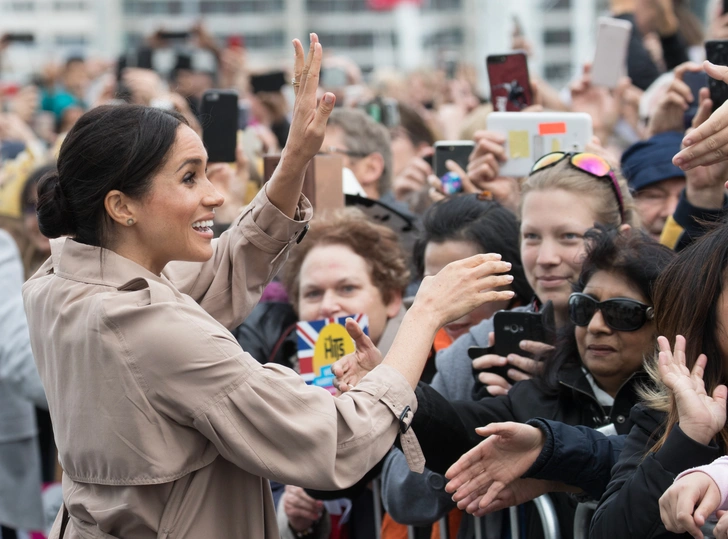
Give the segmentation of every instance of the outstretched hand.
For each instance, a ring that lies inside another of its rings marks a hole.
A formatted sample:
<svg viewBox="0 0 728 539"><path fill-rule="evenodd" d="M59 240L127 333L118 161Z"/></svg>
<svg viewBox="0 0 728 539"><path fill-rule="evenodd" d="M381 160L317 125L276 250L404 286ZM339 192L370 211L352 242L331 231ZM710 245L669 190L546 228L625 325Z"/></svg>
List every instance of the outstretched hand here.
<svg viewBox="0 0 728 539"><path fill-rule="evenodd" d="M353 387L369 372L382 362L383 358L381 353L376 347L371 340L363 331L356 321L350 318L344 323L347 331L354 341L356 346L356 351L343 357L332 365L332 371L335 377L333 386L342 393L348 391Z"/></svg>
<svg viewBox="0 0 728 539"><path fill-rule="evenodd" d="M728 101L710 115L707 121L685 136L683 140L684 149L673 157L673 163L684 170L689 170L701 165L711 165L728 159ZM703 66L707 74L714 79L728 82L728 67L715 65L705 60Z"/></svg>
<svg viewBox="0 0 728 539"><path fill-rule="evenodd" d="M668 531L675 533L688 533L695 537L702 538L703 535L699 528L705 524L707 518L716 510L721 502L721 493L715 481L706 473L698 471L688 474L676 480L665 492L659 500L660 513L662 521Z"/></svg>
<svg viewBox="0 0 728 539"><path fill-rule="evenodd" d="M712 396L707 394L703 379L704 370L708 359L703 353L698 357L691 372L687 367L685 354L686 342L683 336L677 335L674 350L671 351L669 341L663 336L658 337L659 352L658 367L661 379L674 396L678 412L680 429L689 437L702 444L708 444L724 426L726 421L726 406L728 390L725 385L720 385L715 388Z"/></svg>
<svg viewBox="0 0 728 539"><path fill-rule="evenodd" d="M475 514L483 514L492 510L491 504L499 499L499 494L528 470L536 460L542 450L544 442L543 433L535 427L514 422L496 423L476 429L476 433L487 438L462 456L446 473L446 477L450 480L445 489L454 494L453 499L460 509Z"/></svg>

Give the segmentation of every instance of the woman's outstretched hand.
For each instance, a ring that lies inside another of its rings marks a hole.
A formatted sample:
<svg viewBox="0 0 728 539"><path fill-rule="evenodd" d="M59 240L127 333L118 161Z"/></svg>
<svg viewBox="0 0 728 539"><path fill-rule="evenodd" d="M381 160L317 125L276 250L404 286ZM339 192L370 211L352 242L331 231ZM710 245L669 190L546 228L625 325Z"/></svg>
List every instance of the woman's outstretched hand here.
<svg viewBox="0 0 728 539"><path fill-rule="evenodd" d="M728 101L711 114L710 118L701 125L687 134L683 140L684 149L673 157L673 163L684 170L689 170L701 165L710 165L728 159ZM728 67L715 65L705 60L703 66L707 74L714 79L728 82Z"/></svg>
<svg viewBox="0 0 728 539"><path fill-rule="evenodd" d="M704 370L708 359L703 353L698 357L691 372L687 367L685 352L686 342L683 336L677 335L673 352L668 341L664 336L658 337L659 353L658 366L661 379L667 388L673 392L678 412L680 429L689 437L702 444L708 444L724 426L726 421L726 406L728 390L725 385L720 385L715 388L712 396L707 394L703 379Z"/></svg>
<svg viewBox="0 0 728 539"><path fill-rule="evenodd" d="M460 509L476 515L481 515L501 507L497 500L504 500L511 497L499 497L501 492L524 474L535 462L544 445L544 435L538 428L514 422L496 423L476 429L476 433L487 438L465 454L447 471L446 476L449 480L445 490L454 494L453 499Z"/></svg>
<svg viewBox="0 0 728 539"><path fill-rule="evenodd" d="M717 484L708 474L698 471L688 474L676 480L665 492L661 497L659 501L661 519L667 530L674 533L688 533L694 537L699 538L703 537L700 527L704 525L707 518L717 509L721 502L721 494Z"/></svg>
<svg viewBox="0 0 728 539"><path fill-rule="evenodd" d="M353 387L369 372L382 362L383 358L381 353L376 347L371 340L363 331L356 321L350 318L346 320L346 330L354 341L356 346L356 351L343 357L332 365L332 371L335 377L333 386L342 393L348 391Z"/></svg>

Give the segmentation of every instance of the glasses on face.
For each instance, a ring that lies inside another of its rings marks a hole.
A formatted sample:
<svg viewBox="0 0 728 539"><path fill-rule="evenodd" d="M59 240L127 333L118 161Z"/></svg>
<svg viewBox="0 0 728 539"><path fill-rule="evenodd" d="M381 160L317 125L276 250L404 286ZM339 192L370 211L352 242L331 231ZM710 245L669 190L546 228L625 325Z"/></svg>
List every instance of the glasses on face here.
<svg viewBox="0 0 728 539"><path fill-rule="evenodd" d="M569 315L572 322L576 325L582 327L587 327L597 310L601 312L605 323L612 329L618 331L636 331L643 327L645 323L654 318L654 308L630 298L614 298L599 302L590 296L582 293L573 293L569 298Z"/></svg>
<svg viewBox="0 0 728 539"><path fill-rule="evenodd" d="M531 170L530 175L555 165L567 158L570 165L579 170L599 179L604 179L609 181L616 196L622 221L624 221L624 203L621 189L619 185L615 174L608 162L600 156L592 153L580 152L582 153L564 152L559 151L548 153L535 162Z"/></svg>
<svg viewBox="0 0 728 539"><path fill-rule="evenodd" d="M323 155L336 153L348 156L349 157L365 157L370 154L363 152L357 152L344 149L333 146L326 147L322 147L318 153L319 155Z"/></svg>

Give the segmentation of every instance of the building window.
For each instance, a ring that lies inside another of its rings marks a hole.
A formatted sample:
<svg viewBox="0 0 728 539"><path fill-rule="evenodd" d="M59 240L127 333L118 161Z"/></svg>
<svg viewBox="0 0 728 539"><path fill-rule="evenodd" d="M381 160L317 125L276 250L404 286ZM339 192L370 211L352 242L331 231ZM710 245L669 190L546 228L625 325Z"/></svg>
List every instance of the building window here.
<svg viewBox="0 0 728 539"><path fill-rule="evenodd" d="M553 29L544 31L544 44L551 45L566 45L571 43L571 33L570 29Z"/></svg>
<svg viewBox="0 0 728 539"><path fill-rule="evenodd" d="M455 10L462 8L462 0L425 0L421 3L424 10L440 11Z"/></svg>
<svg viewBox="0 0 728 539"><path fill-rule="evenodd" d="M306 7L308 11L312 13L351 12L360 12L369 10L368 0L306 0Z"/></svg>
<svg viewBox="0 0 728 539"><path fill-rule="evenodd" d="M247 13L280 12L284 9L285 0L229 0L225 1L203 0L200 3L200 12L203 14L224 14Z"/></svg>
<svg viewBox="0 0 728 539"><path fill-rule="evenodd" d="M546 79L550 81L561 81L568 80L571 75L571 64L546 64L544 74Z"/></svg>
<svg viewBox="0 0 728 539"><path fill-rule="evenodd" d="M452 28L438 31L425 37L424 42L424 47L432 47L439 48L444 47L461 46L464 42L464 34L462 28Z"/></svg>
<svg viewBox="0 0 728 539"><path fill-rule="evenodd" d="M52 5L54 11L86 11L89 7L88 2L82 1L54 1Z"/></svg>
<svg viewBox="0 0 728 539"><path fill-rule="evenodd" d="M167 0L163 1L153 0L148 1L138 0L125 0L123 5L125 14L150 14L173 15L182 13L183 2L180 0Z"/></svg>
<svg viewBox="0 0 728 539"><path fill-rule="evenodd" d="M267 33L255 34L245 34L245 46L249 49L262 49L281 48L286 45L286 36L284 30L275 30Z"/></svg>
<svg viewBox="0 0 728 539"><path fill-rule="evenodd" d="M19 12L31 12L34 10L35 6L33 1L14 1L9 3L10 11Z"/></svg>
<svg viewBox="0 0 728 539"><path fill-rule="evenodd" d="M84 46L88 44L88 37L84 35L62 34L55 36L55 44L61 46Z"/></svg>

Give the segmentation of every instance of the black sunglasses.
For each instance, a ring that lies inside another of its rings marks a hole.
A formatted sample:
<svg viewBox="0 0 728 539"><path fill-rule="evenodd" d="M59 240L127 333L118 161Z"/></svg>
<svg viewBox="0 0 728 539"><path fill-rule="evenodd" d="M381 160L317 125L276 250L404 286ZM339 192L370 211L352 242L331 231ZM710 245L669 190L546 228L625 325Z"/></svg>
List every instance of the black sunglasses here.
<svg viewBox="0 0 728 539"><path fill-rule="evenodd" d="M572 322L577 326L584 327L588 325L597 310L601 311L605 323L612 329L618 331L637 331L648 321L654 319L654 308L635 300L627 298L614 298L599 302L590 296L582 293L572 293L569 298L569 315Z"/></svg>

